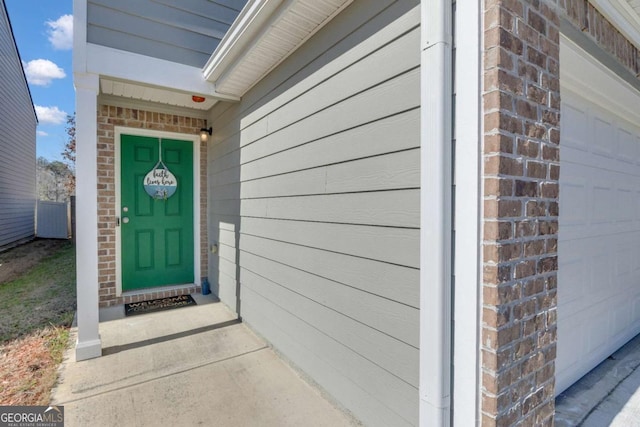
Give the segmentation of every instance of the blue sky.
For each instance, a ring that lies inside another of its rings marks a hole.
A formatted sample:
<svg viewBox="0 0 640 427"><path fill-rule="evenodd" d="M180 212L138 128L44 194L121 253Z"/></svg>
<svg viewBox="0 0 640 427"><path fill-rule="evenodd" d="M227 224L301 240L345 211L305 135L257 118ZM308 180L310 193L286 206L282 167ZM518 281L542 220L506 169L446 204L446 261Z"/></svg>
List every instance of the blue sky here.
<svg viewBox="0 0 640 427"><path fill-rule="evenodd" d="M27 76L33 100L39 119L37 142L37 155L52 160L62 160L61 153L68 138L65 131L66 115L74 113L74 92L73 85L71 40L72 30L72 0L5 0L14 34Z"/></svg>

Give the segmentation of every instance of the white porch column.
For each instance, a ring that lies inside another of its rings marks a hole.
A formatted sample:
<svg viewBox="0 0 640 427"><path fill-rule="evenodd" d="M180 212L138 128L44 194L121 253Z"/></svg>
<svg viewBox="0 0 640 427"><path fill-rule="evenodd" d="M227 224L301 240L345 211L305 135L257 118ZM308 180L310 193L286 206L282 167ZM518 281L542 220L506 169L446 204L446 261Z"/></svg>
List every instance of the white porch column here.
<svg viewBox="0 0 640 427"><path fill-rule="evenodd" d="M101 356L101 343L99 330L98 246L97 175L96 171L97 159L97 100L99 79L97 75L76 73L74 77L76 96L76 191L77 198L76 209L76 225L77 305L77 320L78 334L76 346L76 360L83 360Z"/></svg>

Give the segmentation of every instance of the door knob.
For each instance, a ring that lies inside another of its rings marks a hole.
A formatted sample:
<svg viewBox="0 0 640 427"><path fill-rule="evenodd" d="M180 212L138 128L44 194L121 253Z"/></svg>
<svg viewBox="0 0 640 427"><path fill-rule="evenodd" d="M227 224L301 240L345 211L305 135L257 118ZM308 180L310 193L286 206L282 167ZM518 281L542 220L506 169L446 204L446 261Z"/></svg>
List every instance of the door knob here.
<svg viewBox="0 0 640 427"><path fill-rule="evenodd" d="M127 217L123 217L122 220L123 223L126 224L129 222L129 218Z"/></svg>

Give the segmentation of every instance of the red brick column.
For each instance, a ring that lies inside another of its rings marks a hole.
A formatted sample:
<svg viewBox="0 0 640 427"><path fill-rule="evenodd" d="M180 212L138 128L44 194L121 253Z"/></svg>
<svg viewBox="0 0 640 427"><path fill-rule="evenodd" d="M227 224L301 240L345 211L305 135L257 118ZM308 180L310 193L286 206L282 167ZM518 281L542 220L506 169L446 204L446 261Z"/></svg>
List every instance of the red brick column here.
<svg viewBox="0 0 640 427"><path fill-rule="evenodd" d="M483 104L484 127L483 150L484 173L483 226L483 297L481 351L481 401L482 424L487 426L552 425L554 409L554 363L556 355L556 313L559 152L560 97L559 84L559 19L554 5L548 1L486 0L484 16L484 81Z"/></svg>
<svg viewBox="0 0 640 427"><path fill-rule="evenodd" d="M202 119L106 105L100 105L98 112L98 157L97 161L98 189L98 244L99 298L101 307L139 301L152 298L160 298L195 292L198 290L195 286L178 291L164 291L126 297L116 297L116 243L115 238L116 215L115 198L116 194L114 165L115 159L115 126L197 135L202 127L206 127L206 121ZM201 271L206 277L208 268L207 207L207 150L206 143L200 143L200 175L201 187L200 195Z"/></svg>

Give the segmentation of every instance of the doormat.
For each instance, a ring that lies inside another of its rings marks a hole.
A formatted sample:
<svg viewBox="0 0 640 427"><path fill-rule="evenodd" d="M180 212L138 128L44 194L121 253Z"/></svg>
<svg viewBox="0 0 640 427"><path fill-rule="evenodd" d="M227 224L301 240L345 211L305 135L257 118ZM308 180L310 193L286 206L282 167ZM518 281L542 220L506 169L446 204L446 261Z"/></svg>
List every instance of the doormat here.
<svg viewBox="0 0 640 427"><path fill-rule="evenodd" d="M124 305L125 311L125 315L128 316L150 313L160 311L176 308L184 307L192 305L197 305L194 299L189 295L182 295L178 296L156 299L133 303L128 303Z"/></svg>

